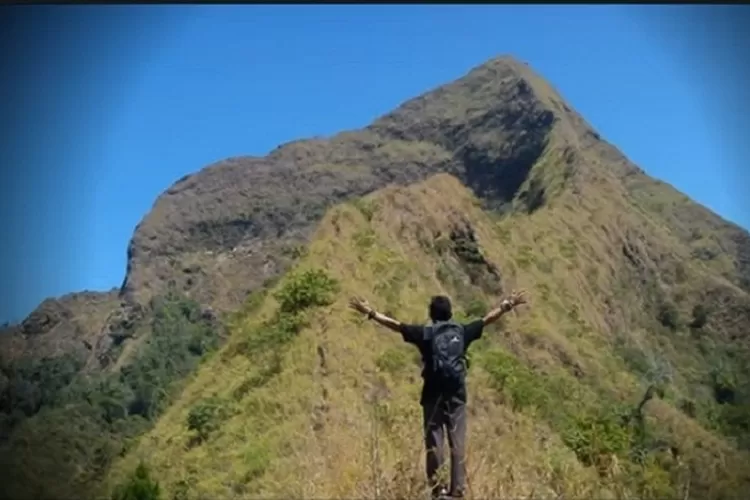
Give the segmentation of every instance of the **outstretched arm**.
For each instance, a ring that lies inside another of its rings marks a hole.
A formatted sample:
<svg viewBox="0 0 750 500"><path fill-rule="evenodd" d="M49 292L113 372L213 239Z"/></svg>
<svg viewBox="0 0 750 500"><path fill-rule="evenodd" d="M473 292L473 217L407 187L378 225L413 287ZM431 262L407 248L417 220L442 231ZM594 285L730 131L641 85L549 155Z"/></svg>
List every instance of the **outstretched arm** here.
<svg viewBox="0 0 750 500"><path fill-rule="evenodd" d="M483 321L484 325L486 326L493 323L502 317L506 313L514 309L516 306L527 303L525 296L526 292L524 291L512 293L510 297L502 301L499 307L492 310L484 316Z"/></svg>
<svg viewBox="0 0 750 500"><path fill-rule="evenodd" d="M363 299L357 298L352 298L350 301L350 307L359 313L367 315L368 319L371 319L395 332L399 332L402 324L399 321L388 316L377 312Z"/></svg>

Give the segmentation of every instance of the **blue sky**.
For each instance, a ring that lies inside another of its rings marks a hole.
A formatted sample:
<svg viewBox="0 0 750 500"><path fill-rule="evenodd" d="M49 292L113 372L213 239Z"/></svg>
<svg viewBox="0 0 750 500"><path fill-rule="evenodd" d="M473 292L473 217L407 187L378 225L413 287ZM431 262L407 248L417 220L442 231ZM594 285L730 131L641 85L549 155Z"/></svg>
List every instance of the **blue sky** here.
<svg viewBox="0 0 750 500"><path fill-rule="evenodd" d="M738 138L746 100L737 98L742 84L731 69L734 58L726 23L704 23L714 14L695 14L696 7L543 6L120 6L44 7L33 25L14 25L11 51L22 55L11 83L2 83L6 97L0 111L12 125L12 143L2 149L3 185L9 188L1 203L11 240L0 263L0 279L12 289L0 306L0 320L20 320L46 297L82 290L105 290L120 285L125 273L126 249L131 233L159 194L180 177L227 156L265 154L281 142L363 126L407 99L460 76L491 57L508 53L524 60L551 82L601 134L652 175L666 181L730 220L750 228L750 216L742 196L748 184L740 170L748 149Z"/></svg>

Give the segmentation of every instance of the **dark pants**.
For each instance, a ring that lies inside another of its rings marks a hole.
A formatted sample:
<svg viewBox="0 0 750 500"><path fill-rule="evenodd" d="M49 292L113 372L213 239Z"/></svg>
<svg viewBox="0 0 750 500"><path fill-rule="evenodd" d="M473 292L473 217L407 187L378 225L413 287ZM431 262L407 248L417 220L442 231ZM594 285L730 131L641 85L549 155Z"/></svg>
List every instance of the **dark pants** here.
<svg viewBox="0 0 750 500"><path fill-rule="evenodd" d="M426 398L423 404L423 416L426 453L426 471L429 483L434 495L438 492L441 486L436 481L436 472L444 462L444 443L445 429L447 429L451 460L451 483L450 494L455 497L464 496L466 478L465 459L466 411L465 403L455 398L446 399L442 397Z"/></svg>

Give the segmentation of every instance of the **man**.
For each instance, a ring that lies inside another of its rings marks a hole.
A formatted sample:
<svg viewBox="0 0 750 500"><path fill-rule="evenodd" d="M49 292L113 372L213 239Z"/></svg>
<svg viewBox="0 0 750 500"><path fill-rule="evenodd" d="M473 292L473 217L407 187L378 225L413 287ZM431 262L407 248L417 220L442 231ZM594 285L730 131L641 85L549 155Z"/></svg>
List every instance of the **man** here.
<svg viewBox="0 0 750 500"><path fill-rule="evenodd" d="M437 484L436 473L443 462L444 427L447 427L451 456L451 478L450 497L461 498L464 494L466 478L464 459L465 452L466 406L467 396L465 382L466 363L465 356L470 344L481 337L484 327L494 322L517 306L526 303L525 292L521 291L502 301L499 307L492 310L482 318L466 324L459 324L453 321L452 306L448 296L433 296L428 309L431 325L405 324L376 311L363 299L354 298L349 302L352 308L391 330L400 333L405 341L416 346L422 355L423 366L422 375L424 381L420 402L423 409L424 434L426 451L426 471L433 498L445 497L449 494L444 485Z"/></svg>

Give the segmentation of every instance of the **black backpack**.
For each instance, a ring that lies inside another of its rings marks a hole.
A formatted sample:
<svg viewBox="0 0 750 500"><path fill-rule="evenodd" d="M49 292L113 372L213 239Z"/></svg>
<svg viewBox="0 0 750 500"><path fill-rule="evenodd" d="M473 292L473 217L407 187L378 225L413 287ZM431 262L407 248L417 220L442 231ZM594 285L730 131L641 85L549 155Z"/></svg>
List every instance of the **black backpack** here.
<svg viewBox="0 0 750 500"><path fill-rule="evenodd" d="M426 339L430 346L431 359L427 360L426 366L428 377L432 379L446 391L456 390L463 384L466 370L466 366L464 357L465 353L464 329L462 325L451 321L434 323L425 327L425 333Z"/></svg>

